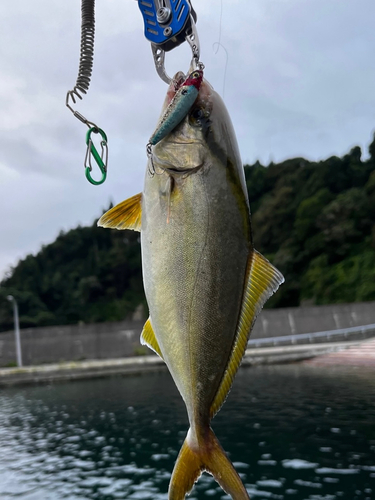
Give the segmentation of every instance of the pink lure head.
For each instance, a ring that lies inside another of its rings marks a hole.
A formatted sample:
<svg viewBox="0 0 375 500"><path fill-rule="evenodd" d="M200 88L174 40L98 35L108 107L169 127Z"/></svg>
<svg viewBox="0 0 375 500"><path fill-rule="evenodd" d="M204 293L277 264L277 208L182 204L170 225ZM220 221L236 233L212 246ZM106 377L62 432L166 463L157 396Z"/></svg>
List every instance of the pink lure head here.
<svg viewBox="0 0 375 500"><path fill-rule="evenodd" d="M188 77L183 84L183 86L195 86L199 92L199 90L203 79L203 71L201 70L194 70Z"/></svg>

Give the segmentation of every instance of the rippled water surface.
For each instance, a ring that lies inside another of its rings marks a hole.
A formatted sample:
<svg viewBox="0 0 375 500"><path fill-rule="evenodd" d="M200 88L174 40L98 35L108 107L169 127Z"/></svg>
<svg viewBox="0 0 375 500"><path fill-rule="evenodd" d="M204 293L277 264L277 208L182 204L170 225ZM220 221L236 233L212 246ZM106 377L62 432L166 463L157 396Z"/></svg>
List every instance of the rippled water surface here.
<svg viewBox="0 0 375 500"><path fill-rule="evenodd" d="M168 374L158 373L135 377L116 378L43 386L0 390L0 499L5 500L17 498L22 500L93 499L103 500L122 499L165 499L171 471L187 430L187 420L184 406ZM229 454L253 499L330 500L375 500L375 372L336 370L299 366L282 366L271 368L240 369L233 389L225 405L213 422L213 427L222 444ZM189 499L228 498L209 475L203 475Z"/></svg>

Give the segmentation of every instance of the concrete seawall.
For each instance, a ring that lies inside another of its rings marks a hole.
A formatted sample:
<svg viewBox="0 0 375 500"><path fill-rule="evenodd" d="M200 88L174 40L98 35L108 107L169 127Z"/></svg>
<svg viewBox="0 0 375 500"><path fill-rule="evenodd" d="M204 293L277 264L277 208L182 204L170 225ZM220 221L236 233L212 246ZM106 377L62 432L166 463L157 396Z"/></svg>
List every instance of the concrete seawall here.
<svg viewBox="0 0 375 500"><path fill-rule="evenodd" d="M144 322L136 322L125 321L114 323L104 323L85 325L71 325L51 327L25 329L21 330L21 335L23 362L25 366L72 361L117 359L129 357L140 354L149 354L148 349L140 345L139 338ZM359 303L312 307L288 308L262 311L255 324L251 338L264 338L274 336L294 335L363 325L375 323L375 302ZM15 362L16 356L15 351L14 332L0 333L0 366L8 366Z"/></svg>
<svg viewBox="0 0 375 500"><path fill-rule="evenodd" d="M46 383L52 383L117 376L139 375L149 372L167 370L166 364L156 355L122 358L103 360L94 360L32 366L21 368L0 368L0 387ZM275 347L269 347L253 349L247 349L241 367L248 367L273 364L289 363L308 360L347 352L351 349L360 349L365 345L370 345L371 353L367 352L367 358L375 359L372 354L374 341L367 341L358 342L340 342L310 345ZM375 370L375 362L371 365Z"/></svg>

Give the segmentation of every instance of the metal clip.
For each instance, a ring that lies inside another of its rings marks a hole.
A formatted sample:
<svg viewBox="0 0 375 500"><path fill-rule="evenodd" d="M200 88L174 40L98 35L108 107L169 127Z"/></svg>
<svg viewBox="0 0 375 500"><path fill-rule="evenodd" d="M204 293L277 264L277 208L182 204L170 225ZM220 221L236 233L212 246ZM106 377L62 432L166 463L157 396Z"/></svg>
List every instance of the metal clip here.
<svg viewBox="0 0 375 500"><path fill-rule="evenodd" d="M160 78L170 85L171 79L166 72L165 67L165 53L175 48L186 40L192 49L192 59L190 68L199 69L203 69L204 66L199 62L200 50L198 34L196 28L196 22L197 16L191 4L190 0L138 0L138 5L144 18L145 30L145 36L150 41L156 70Z"/></svg>
<svg viewBox="0 0 375 500"><path fill-rule="evenodd" d="M70 104L69 103L69 99L71 99L75 105L76 101L73 95L77 95L81 100L82 98L77 92L73 91L68 91L66 97L66 105L75 117L90 128L95 128L99 131L99 128L95 123L88 120L80 113L72 108Z"/></svg>
<svg viewBox="0 0 375 500"><path fill-rule="evenodd" d="M186 36L186 40L189 44L191 48L193 56L190 64L189 73L191 73L196 70L204 70L205 66L200 60L200 46L198 34L194 21L192 18L191 28L191 32Z"/></svg>
<svg viewBox="0 0 375 500"><path fill-rule="evenodd" d="M69 102L70 98L75 105L76 101L74 95L82 99L82 97L75 91L68 91L66 98L66 105L68 108L76 118L89 127L89 129L86 135L86 140L87 148L84 162L86 177L91 184L96 185L102 184L106 180L108 159L108 140L105 132L94 123L88 120L80 113L72 108ZM91 176L92 167L91 160L91 156L93 156L102 173L102 179L96 182ZM101 154L99 154L91 139L92 132L96 133L100 133L102 138L101 143Z"/></svg>
<svg viewBox="0 0 375 500"><path fill-rule="evenodd" d="M187 33L185 33L185 39L189 44L191 48L192 52L192 58L189 71L190 73L196 69L204 70L204 64L200 62L200 47L198 34L194 20L194 19L191 15L191 24ZM152 43L151 46L156 70L159 76L162 80L168 84L170 84L172 80L166 72L165 67L165 51L162 46Z"/></svg>
<svg viewBox="0 0 375 500"><path fill-rule="evenodd" d="M87 147L84 165L85 169L85 173L86 177L90 183L94 185L98 185L102 184L106 180L107 172L108 154L107 137L104 131L99 128L94 126L89 129L86 135L86 141ZM91 159L92 155L99 168L102 174L102 178L98 181L95 181L91 176L92 166ZM99 133L102 139L100 143L101 145L101 153L100 156L91 138L91 133Z"/></svg>
<svg viewBox="0 0 375 500"><path fill-rule="evenodd" d="M169 85L171 81L171 79L167 74L165 68L165 51L157 45L156 45L152 43L151 46L155 67L158 74L161 79Z"/></svg>

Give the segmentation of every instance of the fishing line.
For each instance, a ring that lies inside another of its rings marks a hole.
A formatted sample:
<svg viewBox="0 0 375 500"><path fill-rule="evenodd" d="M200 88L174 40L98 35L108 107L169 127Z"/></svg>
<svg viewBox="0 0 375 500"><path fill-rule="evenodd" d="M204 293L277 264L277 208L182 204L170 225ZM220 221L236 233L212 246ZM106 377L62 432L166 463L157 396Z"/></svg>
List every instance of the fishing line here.
<svg viewBox="0 0 375 500"><path fill-rule="evenodd" d="M221 0L220 3L221 8L220 9L219 29L219 37L218 42L216 42L218 45L218 47L216 51L215 50L215 55L217 54L219 49L221 45L222 24L223 6L223 0Z"/></svg>
<svg viewBox="0 0 375 500"><path fill-rule="evenodd" d="M227 71L229 55L227 50L224 45L219 42L215 42L213 45L213 49L215 46L219 46L216 52L216 55L218 51L221 47L225 52L226 58L224 70L223 83L223 90L222 94L224 99L225 91L225 90Z"/></svg>
<svg viewBox="0 0 375 500"><path fill-rule="evenodd" d="M227 72L228 62L229 57L228 52L224 45L221 43L222 31L223 6L223 0L220 0L220 11L219 26L219 30L218 41L213 44L213 48L215 55L217 55L221 47L225 52L226 58L224 70L223 81L223 90L222 94L224 99ZM216 49L215 51L215 47L217 47Z"/></svg>

